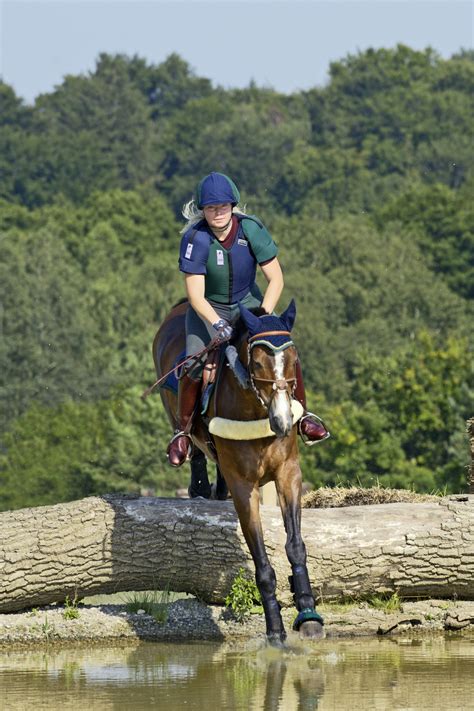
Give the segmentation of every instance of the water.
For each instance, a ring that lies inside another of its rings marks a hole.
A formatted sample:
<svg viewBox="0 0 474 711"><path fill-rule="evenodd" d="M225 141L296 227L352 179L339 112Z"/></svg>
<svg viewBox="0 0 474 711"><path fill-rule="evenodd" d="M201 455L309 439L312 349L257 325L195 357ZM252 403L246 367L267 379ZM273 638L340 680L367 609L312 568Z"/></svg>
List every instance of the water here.
<svg viewBox="0 0 474 711"><path fill-rule="evenodd" d="M213 711L307 711L352 710L402 711L434 710L453 711L474 709L474 635L468 636L438 636L420 639L377 639L325 640L316 644L295 643L289 652L251 646L244 649L215 644L162 644L142 643L135 647L50 648L39 651L0 651L0 708L4 711L49 710L126 711L195 709Z"/></svg>

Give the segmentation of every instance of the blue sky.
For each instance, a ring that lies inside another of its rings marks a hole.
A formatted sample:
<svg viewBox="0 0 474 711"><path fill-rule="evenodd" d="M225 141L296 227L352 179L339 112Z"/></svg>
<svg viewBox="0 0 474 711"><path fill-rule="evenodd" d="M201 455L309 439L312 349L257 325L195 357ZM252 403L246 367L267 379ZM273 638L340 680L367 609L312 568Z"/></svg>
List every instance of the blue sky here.
<svg viewBox="0 0 474 711"><path fill-rule="evenodd" d="M245 87L252 79L260 86L271 86L283 93L325 84L329 62L371 47L393 47L400 42L418 50L430 46L446 58L462 48L473 48L473 3L468 0L294 0L222 0L211 2L199 0L136 0L0 0L0 75L30 104L39 93L50 92L66 75L93 72L99 52L136 54L157 65L172 52L178 52L198 74L226 87Z"/></svg>

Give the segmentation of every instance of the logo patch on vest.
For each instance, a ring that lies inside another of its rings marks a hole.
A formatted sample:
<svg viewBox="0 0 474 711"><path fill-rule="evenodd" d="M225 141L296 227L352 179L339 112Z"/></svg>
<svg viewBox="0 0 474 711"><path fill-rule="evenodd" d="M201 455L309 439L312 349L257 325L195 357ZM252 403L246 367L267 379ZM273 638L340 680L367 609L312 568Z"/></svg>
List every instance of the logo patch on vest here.
<svg viewBox="0 0 474 711"><path fill-rule="evenodd" d="M248 245L248 241L244 239L240 238L238 240L238 244L243 246L247 246Z"/></svg>
<svg viewBox="0 0 474 711"><path fill-rule="evenodd" d="M188 244L186 250L185 254L185 258L188 259L191 257L193 246L193 244Z"/></svg>
<svg viewBox="0 0 474 711"><path fill-rule="evenodd" d="M216 250L217 266L223 266L224 264L224 254L222 250Z"/></svg>

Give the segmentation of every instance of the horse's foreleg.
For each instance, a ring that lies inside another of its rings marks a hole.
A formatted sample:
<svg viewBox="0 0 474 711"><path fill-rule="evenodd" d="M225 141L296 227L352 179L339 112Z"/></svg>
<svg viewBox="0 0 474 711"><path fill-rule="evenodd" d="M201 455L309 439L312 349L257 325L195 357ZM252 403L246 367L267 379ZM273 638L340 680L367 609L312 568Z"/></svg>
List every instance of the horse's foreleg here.
<svg viewBox="0 0 474 711"><path fill-rule="evenodd" d="M323 618L315 611L315 602L309 579L306 561L306 549L301 534L301 484L302 480L300 466L296 463L290 473L288 462L285 467L284 475L275 479L287 537L285 548L292 570L292 575L290 579L291 588L298 614L293 626L294 630L300 630L305 636L318 637L322 635Z"/></svg>
<svg viewBox="0 0 474 711"><path fill-rule="evenodd" d="M279 604L276 598L276 576L268 558L265 548L263 534L259 512L259 490L257 484L244 481L231 481L229 484L235 507L237 511L244 536L255 565L257 586L261 595L265 616L267 637L272 644L281 644L286 637Z"/></svg>

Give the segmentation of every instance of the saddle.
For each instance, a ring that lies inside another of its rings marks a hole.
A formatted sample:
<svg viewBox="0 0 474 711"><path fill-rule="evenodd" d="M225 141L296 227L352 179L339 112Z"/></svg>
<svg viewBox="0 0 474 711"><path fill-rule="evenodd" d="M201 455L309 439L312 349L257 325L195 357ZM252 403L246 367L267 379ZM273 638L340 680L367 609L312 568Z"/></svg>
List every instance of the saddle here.
<svg viewBox="0 0 474 711"><path fill-rule="evenodd" d="M203 370L201 396L201 414L205 415L207 411L212 393L217 385L224 361L224 349L221 347L215 349L208 353L205 365Z"/></svg>
<svg viewBox="0 0 474 711"><path fill-rule="evenodd" d="M203 370L200 401L200 408L202 416L206 413L212 393L216 384L224 362L224 348L216 348L206 354L206 358ZM172 391L176 396L178 393L179 380L184 371L182 369L177 372L173 369L160 387ZM175 366L185 358L185 351L183 350L176 358L173 365Z"/></svg>

